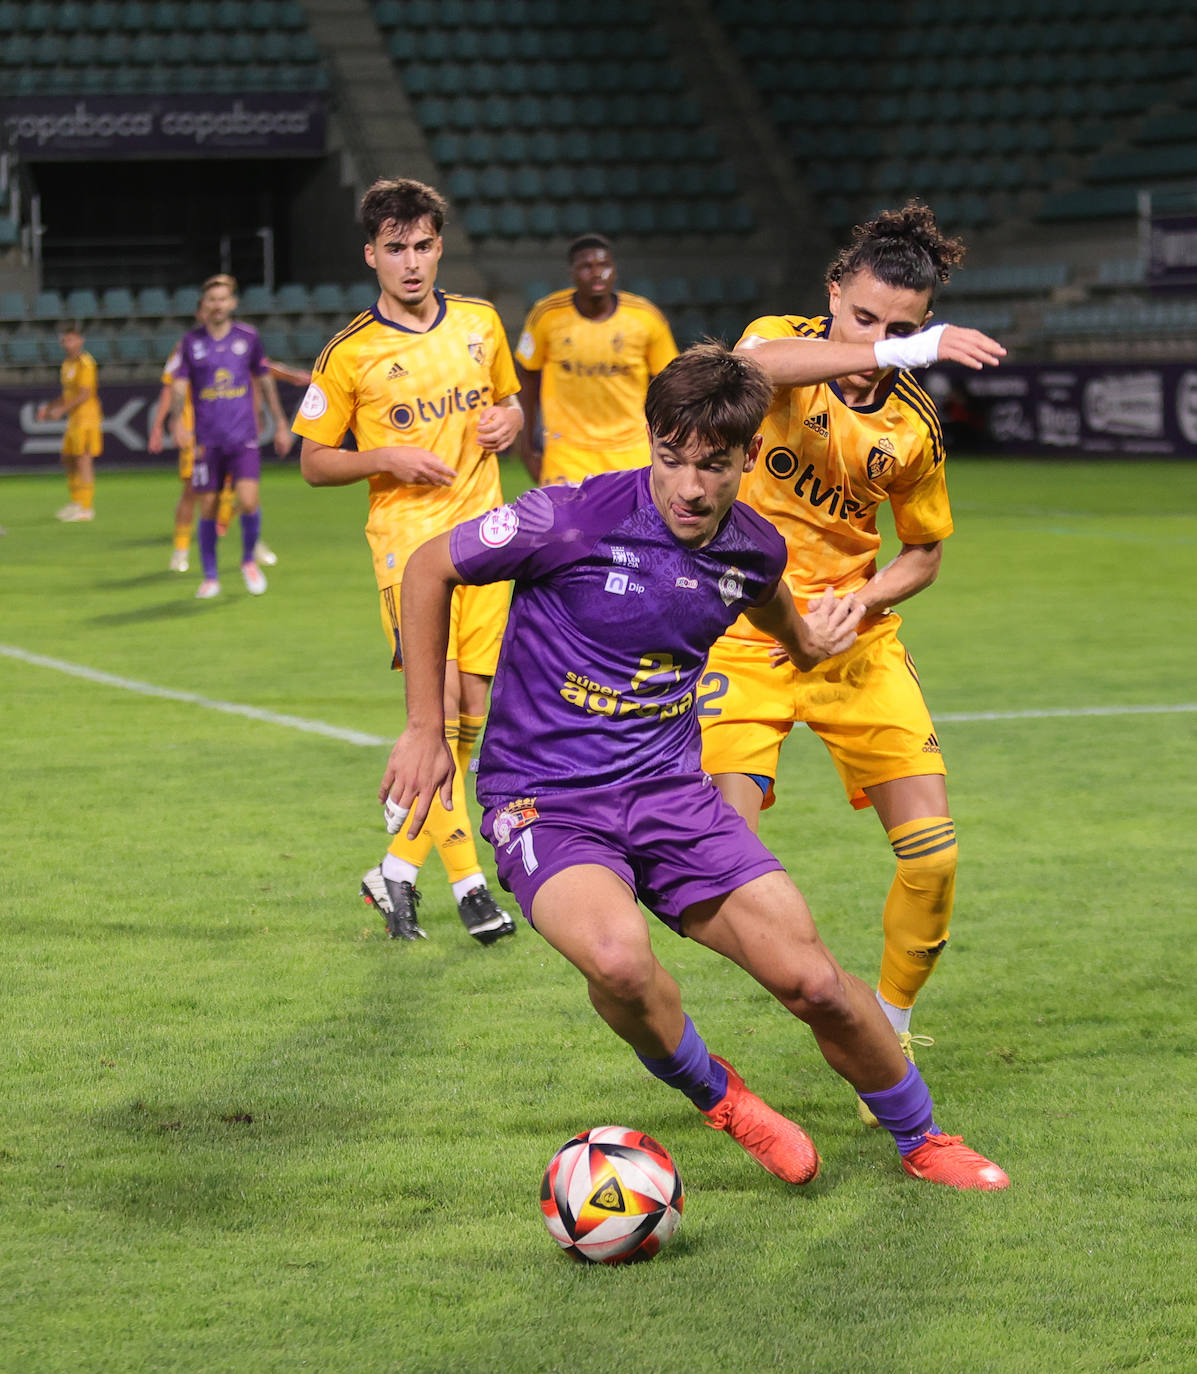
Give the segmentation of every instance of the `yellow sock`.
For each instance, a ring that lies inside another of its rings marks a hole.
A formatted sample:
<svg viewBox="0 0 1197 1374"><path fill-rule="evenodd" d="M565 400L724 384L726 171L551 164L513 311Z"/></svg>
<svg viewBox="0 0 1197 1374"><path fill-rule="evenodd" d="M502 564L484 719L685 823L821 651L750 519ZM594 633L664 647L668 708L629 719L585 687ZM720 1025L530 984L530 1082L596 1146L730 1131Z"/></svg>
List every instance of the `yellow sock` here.
<svg viewBox="0 0 1197 1374"><path fill-rule="evenodd" d="M226 526L231 524L234 510L235 498L234 492L230 487L226 487L221 490L216 518L219 525Z"/></svg>
<svg viewBox="0 0 1197 1374"><path fill-rule="evenodd" d="M450 885L481 870L475 845L471 822L468 814L463 773L459 769L454 776L452 797L454 810L446 812L438 801L431 811L424 830L431 832L433 841L445 868Z"/></svg>
<svg viewBox="0 0 1197 1374"><path fill-rule="evenodd" d="M94 483L77 483L75 500L82 509L89 510L93 508L94 500Z"/></svg>
<svg viewBox="0 0 1197 1374"><path fill-rule="evenodd" d="M459 717L459 728L456 749L456 759L459 770L464 775L469 773L474 749L485 723L485 717L463 714Z"/></svg>
<svg viewBox="0 0 1197 1374"><path fill-rule="evenodd" d="M73 472L68 472L66 478L68 489L68 494L70 502L74 504L79 504L77 499L80 484L76 476Z"/></svg>
<svg viewBox="0 0 1197 1374"><path fill-rule="evenodd" d="M189 550L192 536L192 522L177 523L174 532L174 550L185 552Z"/></svg>
<svg viewBox="0 0 1197 1374"><path fill-rule="evenodd" d="M388 848L388 853L418 869L422 866L432 849L433 840L427 823L414 841L407 838L406 825L392 838ZM438 799L433 804L433 810L443 810Z"/></svg>
<svg viewBox="0 0 1197 1374"><path fill-rule="evenodd" d="M884 945L879 991L886 1001L899 1008L911 1007L946 944L953 904L958 852L953 820L946 817L923 817L898 826L887 832L897 860L897 871L883 913Z"/></svg>

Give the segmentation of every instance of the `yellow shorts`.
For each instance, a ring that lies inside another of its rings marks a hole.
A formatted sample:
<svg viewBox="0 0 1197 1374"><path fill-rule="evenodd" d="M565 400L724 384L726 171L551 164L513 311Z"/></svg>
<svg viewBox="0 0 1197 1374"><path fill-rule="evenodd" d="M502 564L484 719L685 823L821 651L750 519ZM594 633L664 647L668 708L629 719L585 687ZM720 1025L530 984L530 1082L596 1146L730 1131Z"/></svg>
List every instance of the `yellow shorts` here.
<svg viewBox="0 0 1197 1374"><path fill-rule="evenodd" d="M598 450L574 445L562 439L546 435L541 473L541 485L569 482L579 483L586 477L599 472L619 471L646 466L650 460L650 450L647 438L629 447Z"/></svg>
<svg viewBox="0 0 1197 1374"><path fill-rule="evenodd" d="M185 482L189 482L192 477L194 468L195 446L192 444L179 450L178 457L178 471L180 479Z"/></svg>
<svg viewBox="0 0 1197 1374"><path fill-rule="evenodd" d="M98 457L102 452L102 428L100 422L81 425L68 424L62 439L61 455L65 460L85 456Z"/></svg>
<svg viewBox="0 0 1197 1374"><path fill-rule="evenodd" d="M496 670L503 633L506 625L511 589L509 581L479 586L465 585L456 587L452 599L448 659L457 661L460 671L493 678ZM380 596L381 619L391 654L391 668L401 669L403 665L400 641L400 584L381 589Z"/></svg>
<svg viewBox="0 0 1197 1374"><path fill-rule="evenodd" d="M703 767L709 774L732 772L777 777L779 749L795 724L806 723L826 744L852 806L862 808L870 805L863 788L909 776L947 773L912 661L898 637L901 617L891 612L867 627L850 649L804 674L788 664L771 667L768 644L724 638L713 647L699 688L698 706L703 742ZM773 803L772 788L765 805Z"/></svg>

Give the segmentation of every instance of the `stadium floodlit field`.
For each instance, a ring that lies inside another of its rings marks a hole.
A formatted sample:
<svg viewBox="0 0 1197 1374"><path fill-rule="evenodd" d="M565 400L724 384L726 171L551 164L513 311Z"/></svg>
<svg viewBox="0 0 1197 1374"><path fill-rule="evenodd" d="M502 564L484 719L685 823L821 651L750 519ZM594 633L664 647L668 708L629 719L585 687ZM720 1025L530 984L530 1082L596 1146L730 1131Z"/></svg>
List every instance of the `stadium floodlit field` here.
<svg viewBox="0 0 1197 1374"><path fill-rule="evenodd" d="M18 1374L570 1371L1008 1374L1197 1368L1193 1245L1197 1174L1193 1057L1197 465L953 461L955 521L940 583L909 606L906 627L948 758L962 862L952 943L920 1004L914 1027L937 1041L919 1057L947 1127L1002 1163L1014 1181L1007 1194L957 1195L906 1179L885 1134L867 1132L807 1033L736 969L660 930L657 945L701 1031L766 1098L807 1125L825 1156L822 1176L804 1191L777 1182L646 1073L592 1013L579 978L528 930L488 950L467 939L439 875L424 878L426 944L392 944L355 891L386 844L374 791L402 715L399 683L388 673L366 548L364 489L308 490L292 465L265 472L265 534L280 556L266 597L245 594L226 539L222 599L195 602L196 577L166 572L176 480L170 473L100 473L95 524L58 525L62 482L47 476L0 480L0 700L3 704L0 1218L0 1369ZM688 1189L681 1230L656 1261L623 1269L576 1267L552 1244L538 1213L540 1171L574 1131L609 1122L645 1129L669 1146ZM799 731L786 748L780 801L764 832L807 892L825 937L847 967L873 979L890 858L876 819L849 810L821 745Z"/></svg>

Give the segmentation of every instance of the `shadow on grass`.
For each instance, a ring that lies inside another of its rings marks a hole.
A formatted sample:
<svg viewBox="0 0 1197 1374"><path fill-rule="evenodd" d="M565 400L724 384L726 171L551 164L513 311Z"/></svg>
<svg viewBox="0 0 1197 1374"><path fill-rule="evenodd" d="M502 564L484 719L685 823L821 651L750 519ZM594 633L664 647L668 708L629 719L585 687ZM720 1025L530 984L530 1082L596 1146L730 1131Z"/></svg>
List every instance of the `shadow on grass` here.
<svg viewBox="0 0 1197 1374"><path fill-rule="evenodd" d="M128 539L112 541L112 548L121 549L166 548L168 539L161 535L134 539ZM121 585L117 582L110 585Z"/></svg>
<svg viewBox="0 0 1197 1374"><path fill-rule="evenodd" d="M189 598L145 606L127 612L103 614L91 617L88 623L98 626L116 626L160 620L178 619L208 613L208 603L198 602L193 595Z"/></svg>
<svg viewBox="0 0 1197 1374"><path fill-rule="evenodd" d="M185 585L183 576L164 568L123 578L112 578L96 581L93 585L97 590L108 591L117 591L142 587L175 583L181 587Z"/></svg>

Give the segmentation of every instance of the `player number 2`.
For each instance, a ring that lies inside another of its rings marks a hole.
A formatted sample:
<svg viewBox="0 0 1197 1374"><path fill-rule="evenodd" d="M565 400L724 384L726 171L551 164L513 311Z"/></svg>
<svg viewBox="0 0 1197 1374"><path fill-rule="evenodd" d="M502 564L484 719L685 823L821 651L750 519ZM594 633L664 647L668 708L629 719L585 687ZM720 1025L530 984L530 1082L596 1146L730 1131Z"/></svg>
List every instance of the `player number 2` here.
<svg viewBox="0 0 1197 1374"><path fill-rule="evenodd" d="M516 836L506 847L508 853L512 854L518 848L526 872L529 876L537 870L539 863L534 851L533 836L531 829L527 828L518 832Z"/></svg>
<svg viewBox="0 0 1197 1374"><path fill-rule="evenodd" d="M196 462L194 466L195 481L195 485L199 486L203 486L207 484L208 478L207 466L205 462Z"/></svg>
<svg viewBox="0 0 1197 1374"><path fill-rule="evenodd" d="M717 672L708 672L701 680L697 712L699 717L715 717L721 714L720 708L712 704L721 700L726 694L729 688L729 678L724 674Z"/></svg>

